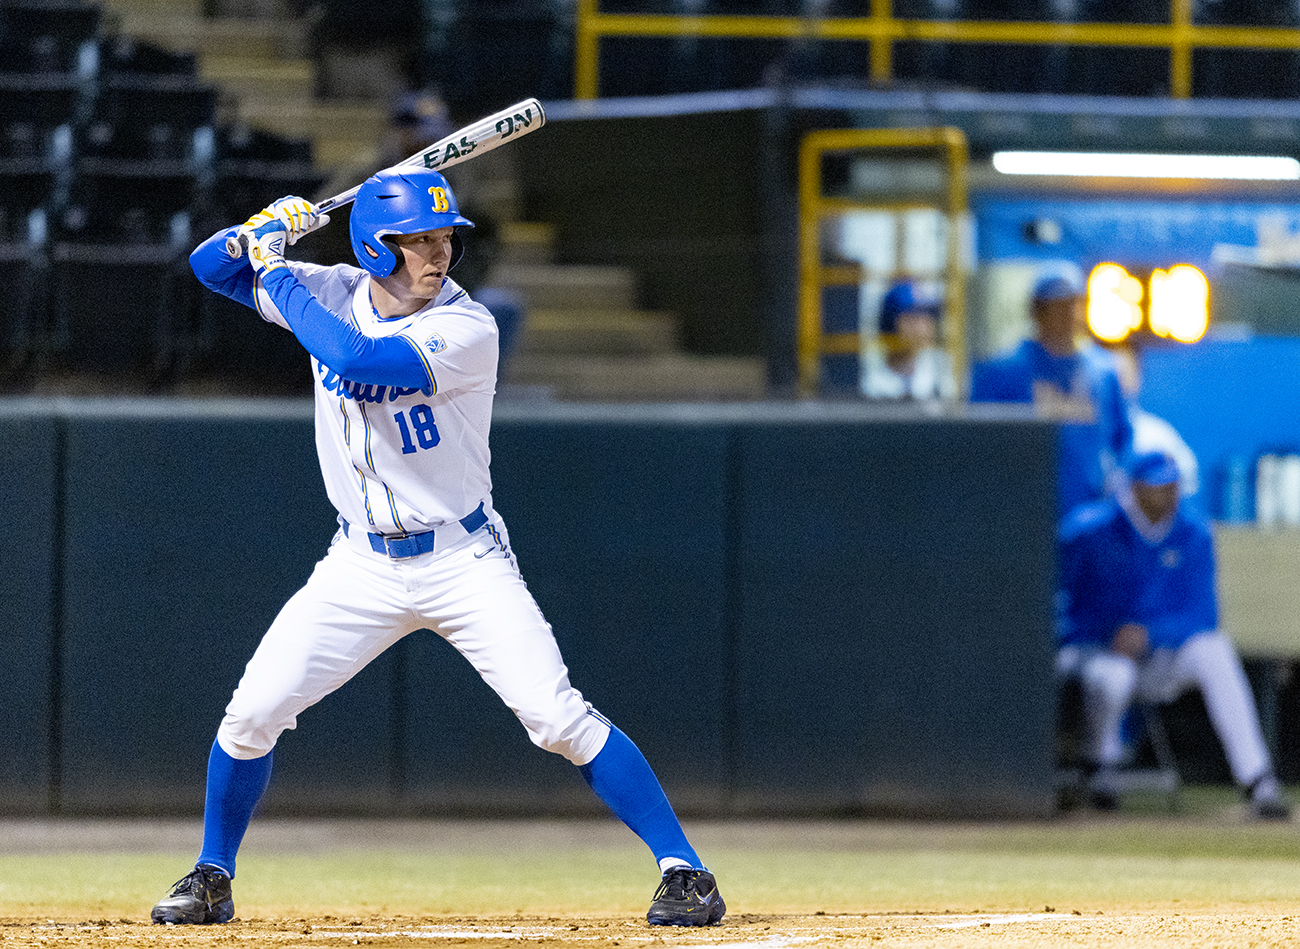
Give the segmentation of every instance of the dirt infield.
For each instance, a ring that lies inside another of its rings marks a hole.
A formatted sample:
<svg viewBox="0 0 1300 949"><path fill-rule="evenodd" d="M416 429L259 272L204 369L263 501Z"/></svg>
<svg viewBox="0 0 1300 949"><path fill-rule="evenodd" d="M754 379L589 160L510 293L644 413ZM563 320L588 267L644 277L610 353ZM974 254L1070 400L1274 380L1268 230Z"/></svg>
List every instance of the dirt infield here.
<svg viewBox="0 0 1300 949"><path fill-rule="evenodd" d="M408 917L239 919L222 927L157 927L134 922L98 920L70 923L36 920L9 920L0 925L0 945L18 947L195 947L267 947L273 949L362 946L433 949L450 946L496 947L543 946L552 949L624 949L665 946L776 949L788 947L1024 947L1030 949L1065 946L1174 948L1291 946L1300 941L1300 917L1238 913L1172 915L1162 914L1099 916L1040 912L1009 914L892 914L841 916L769 916L745 914L727 918L722 925L701 930L652 928L637 920L582 916L537 918L497 917L414 918Z"/></svg>
<svg viewBox="0 0 1300 949"><path fill-rule="evenodd" d="M1231 803L1190 814L996 824L849 821L709 822L687 826L718 878L730 911L721 926L698 930L649 927L643 917L657 876L645 847L614 821L255 821L241 853L235 888L237 920L220 927L149 926L148 909L191 864L202 833L198 821L0 821L0 947L348 947L544 946L548 949L623 949L666 946L777 949L805 947L1169 947L1175 949L1300 945L1300 835L1294 825L1251 825Z"/></svg>

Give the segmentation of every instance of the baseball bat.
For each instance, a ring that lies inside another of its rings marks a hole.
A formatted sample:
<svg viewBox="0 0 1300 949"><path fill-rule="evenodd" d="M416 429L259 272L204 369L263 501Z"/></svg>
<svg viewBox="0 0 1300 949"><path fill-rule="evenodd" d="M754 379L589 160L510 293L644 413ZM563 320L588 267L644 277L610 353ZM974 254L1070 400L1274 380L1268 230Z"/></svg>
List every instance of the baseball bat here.
<svg viewBox="0 0 1300 949"><path fill-rule="evenodd" d="M441 170L463 162L542 127L545 123L545 114L540 101L535 98L528 98L470 124L390 167L423 167ZM349 204L355 200L361 185L356 186L325 199L315 206L318 213ZM241 257L247 242L247 236L241 226L240 233L225 240L227 253L235 260Z"/></svg>

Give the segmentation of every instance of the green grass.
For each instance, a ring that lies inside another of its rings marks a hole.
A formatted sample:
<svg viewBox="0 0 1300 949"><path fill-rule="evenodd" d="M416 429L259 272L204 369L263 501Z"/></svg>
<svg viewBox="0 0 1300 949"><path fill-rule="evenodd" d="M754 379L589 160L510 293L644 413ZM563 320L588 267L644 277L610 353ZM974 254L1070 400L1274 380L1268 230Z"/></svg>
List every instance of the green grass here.
<svg viewBox="0 0 1300 949"><path fill-rule="evenodd" d="M1117 818L1089 817L1037 822L979 823L909 822L700 822L687 827L709 866L717 873L732 915L769 914L1079 910L1085 912L1247 909L1283 913L1300 911L1300 836L1293 825L1249 824L1226 790L1185 790L1177 816L1137 803ZM391 835L368 843L364 827L334 838L316 826L311 846L274 845L252 830L240 859L235 901L244 917L277 915L343 918L368 915L618 915L643 913L658 877L647 850L619 825L598 822L552 825L500 822L468 825L435 825L408 840ZM79 851L74 845L52 853L5 853L0 845L0 917L143 920L152 904L193 861L193 850L177 848ZM284 825L277 840L291 840L292 825Z"/></svg>

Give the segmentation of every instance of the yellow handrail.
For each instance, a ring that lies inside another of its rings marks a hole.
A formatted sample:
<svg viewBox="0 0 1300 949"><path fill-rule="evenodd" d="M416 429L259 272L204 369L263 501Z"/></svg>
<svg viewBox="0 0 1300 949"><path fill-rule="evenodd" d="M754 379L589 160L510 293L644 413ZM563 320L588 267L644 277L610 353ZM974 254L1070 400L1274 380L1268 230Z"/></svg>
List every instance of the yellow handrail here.
<svg viewBox="0 0 1300 949"><path fill-rule="evenodd" d="M968 208L967 187L968 146L964 133L955 127L904 129L839 129L810 132L802 139L799 155L799 248L798 373L800 394L813 396L818 390L822 355L861 352L861 332L828 334L823 331L822 287L856 282L843 266L824 266L820 251L820 226L823 218L857 208L878 209L886 205L840 197L829 198L822 194L821 165L825 153L879 149L935 149L946 164L947 175L944 211L949 221L945 259L946 289L944 307L947 347L959 379L964 377L966 356L964 283L961 268L961 225Z"/></svg>
<svg viewBox="0 0 1300 949"><path fill-rule="evenodd" d="M1170 22L1146 24L898 19L892 16L892 0L871 0L871 14L863 17L825 17L750 15L613 14L599 11L599 0L577 0L575 63L575 97L581 99L596 99L599 86L599 41L611 36L740 38L745 39L808 39L869 42L871 79L884 83L892 77L892 44L899 41L1166 48L1170 54L1170 92L1175 99L1191 96L1192 53L1197 47L1300 50L1300 29L1279 27L1198 26L1192 23L1191 0L1170 0Z"/></svg>

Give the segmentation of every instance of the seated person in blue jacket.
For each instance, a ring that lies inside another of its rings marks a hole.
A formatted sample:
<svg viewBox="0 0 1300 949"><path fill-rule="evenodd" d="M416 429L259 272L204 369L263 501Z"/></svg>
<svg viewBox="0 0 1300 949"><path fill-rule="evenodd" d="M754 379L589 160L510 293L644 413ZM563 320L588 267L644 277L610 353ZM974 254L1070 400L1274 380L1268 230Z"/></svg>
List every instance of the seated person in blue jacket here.
<svg viewBox="0 0 1300 949"><path fill-rule="evenodd" d="M1280 821L1290 818L1261 731L1255 702L1236 650L1220 627L1213 539L1208 522L1192 502L1180 497L1178 466L1162 451L1135 455L1128 467L1128 476L1107 500L1076 508L1061 526L1059 545L1058 630L1057 674L1079 678L1083 695L1084 752L1090 763L1089 793L1095 806L1113 811L1119 804L1114 778L1122 757L1121 721L1135 698L1148 703L1169 703L1190 687L1199 689L1235 780L1245 791L1254 817Z"/></svg>
<svg viewBox="0 0 1300 949"><path fill-rule="evenodd" d="M1082 279L1076 270L1046 270L1036 281L1030 300L1036 335L1006 352L972 366L971 402L1030 403L1039 417L1060 421L1058 480L1058 516L1064 518L1074 506L1104 498L1117 465L1132 449L1132 427L1113 356L1087 337L1084 322L1084 292Z"/></svg>

